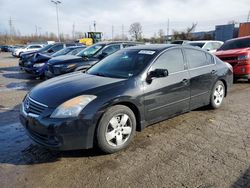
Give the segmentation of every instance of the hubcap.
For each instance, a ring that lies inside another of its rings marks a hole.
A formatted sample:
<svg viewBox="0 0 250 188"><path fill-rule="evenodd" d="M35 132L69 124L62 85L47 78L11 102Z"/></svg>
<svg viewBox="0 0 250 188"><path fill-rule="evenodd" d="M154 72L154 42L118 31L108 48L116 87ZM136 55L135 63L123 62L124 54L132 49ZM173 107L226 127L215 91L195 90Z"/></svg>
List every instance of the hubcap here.
<svg viewBox="0 0 250 188"><path fill-rule="evenodd" d="M124 114L119 114L111 118L111 120L110 120L106 130L105 136L108 143L113 146L120 146L124 144L129 138L131 134L132 130L132 123L128 115Z"/></svg>
<svg viewBox="0 0 250 188"><path fill-rule="evenodd" d="M214 102L217 106L221 104L224 97L224 88L220 83L215 89L213 96L213 98Z"/></svg>

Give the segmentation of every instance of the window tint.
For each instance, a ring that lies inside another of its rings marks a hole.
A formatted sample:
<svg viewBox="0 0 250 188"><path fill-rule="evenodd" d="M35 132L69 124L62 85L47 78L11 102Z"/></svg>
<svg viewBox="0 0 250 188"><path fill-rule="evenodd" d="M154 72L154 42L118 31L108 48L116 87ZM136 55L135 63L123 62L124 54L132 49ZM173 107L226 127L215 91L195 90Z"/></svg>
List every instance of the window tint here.
<svg viewBox="0 0 250 188"><path fill-rule="evenodd" d="M209 42L206 44L205 45L203 48L203 49L208 50L213 50L214 48L211 42Z"/></svg>
<svg viewBox="0 0 250 188"><path fill-rule="evenodd" d="M238 39L226 41L221 47L220 50L226 50L235 49L246 48L250 47L250 38L241 38L243 39Z"/></svg>
<svg viewBox="0 0 250 188"><path fill-rule="evenodd" d="M29 49L41 48L41 46L30 46Z"/></svg>
<svg viewBox="0 0 250 188"><path fill-rule="evenodd" d="M200 50L190 49L185 49L185 52L188 63L190 68L196 68L198 67L207 65L207 58L205 52L199 51Z"/></svg>
<svg viewBox="0 0 250 188"><path fill-rule="evenodd" d="M175 50L170 50L161 55L156 61L153 65L151 69L153 70L158 69L166 69L170 72L169 73L179 72L177 71L183 71L184 69L184 64L183 55L181 49L173 49Z"/></svg>
<svg viewBox="0 0 250 188"><path fill-rule="evenodd" d="M57 45L52 48L53 51L56 52L62 49L63 48L63 44L59 44L61 45Z"/></svg>
<svg viewBox="0 0 250 188"><path fill-rule="evenodd" d="M207 60L207 64L214 64L214 58L211 54L207 53L206 54Z"/></svg>
<svg viewBox="0 0 250 188"><path fill-rule="evenodd" d="M67 45L66 43L66 47L72 46L76 46L76 45L72 43L68 43Z"/></svg>
<svg viewBox="0 0 250 188"><path fill-rule="evenodd" d="M135 46L135 44L123 44L123 48L125 48Z"/></svg>
<svg viewBox="0 0 250 188"><path fill-rule="evenodd" d="M222 45L222 44L217 42L213 42L212 44L214 49L216 49L216 50L220 48Z"/></svg>
<svg viewBox="0 0 250 188"><path fill-rule="evenodd" d="M119 50L120 50L120 44L118 45L112 45L105 48L105 49L101 52L106 54L109 55Z"/></svg>

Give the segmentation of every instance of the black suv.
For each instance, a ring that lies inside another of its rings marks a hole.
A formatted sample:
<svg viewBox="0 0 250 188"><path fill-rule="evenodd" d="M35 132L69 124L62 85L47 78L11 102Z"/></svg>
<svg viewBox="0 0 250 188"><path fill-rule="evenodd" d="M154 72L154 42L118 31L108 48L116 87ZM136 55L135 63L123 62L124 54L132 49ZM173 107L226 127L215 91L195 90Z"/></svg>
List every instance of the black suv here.
<svg viewBox="0 0 250 188"><path fill-rule="evenodd" d="M46 78L49 78L68 73L81 70L86 70L98 62L102 59L108 56L121 49L128 47L139 45L141 43L120 41L118 42L103 42L97 43L83 50L74 56L72 55L66 55L53 58L48 61L48 69L45 73Z"/></svg>

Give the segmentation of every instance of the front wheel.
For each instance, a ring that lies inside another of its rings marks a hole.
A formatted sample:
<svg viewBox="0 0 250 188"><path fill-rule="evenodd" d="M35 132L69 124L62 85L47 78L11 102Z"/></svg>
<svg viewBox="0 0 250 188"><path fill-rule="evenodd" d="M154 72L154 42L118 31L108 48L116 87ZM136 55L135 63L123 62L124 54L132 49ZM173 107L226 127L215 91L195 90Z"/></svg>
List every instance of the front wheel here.
<svg viewBox="0 0 250 188"><path fill-rule="evenodd" d="M129 145L133 138L135 134L136 126L136 119L134 114L132 110L129 108L125 106L121 105L117 105L109 108L104 114L99 123L97 130L97 142L99 147L103 152L108 153L112 153L116 152L125 148Z"/></svg>
<svg viewBox="0 0 250 188"><path fill-rule="evenodd" d="M221 81L217 81L213 88L210 100L210 106L214 109L215 109L219 108L222 104L223 100L225 96L225 86L223 82Z"/></svg>

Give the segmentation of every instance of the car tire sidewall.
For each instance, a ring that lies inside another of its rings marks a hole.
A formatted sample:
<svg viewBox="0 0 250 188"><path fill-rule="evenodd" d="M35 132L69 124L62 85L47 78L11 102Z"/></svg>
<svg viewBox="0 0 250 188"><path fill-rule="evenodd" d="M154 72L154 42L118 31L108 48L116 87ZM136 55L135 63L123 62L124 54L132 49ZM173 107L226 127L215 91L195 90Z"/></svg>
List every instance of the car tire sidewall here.
<svg viewBox="0 0 250 188"><path fill-rule="evenodd" d="M225 97L225 91L226 93L225 89L225 86L223 82L219 80L219 81L216 82L212 90L211 96L210 99L210 105L213 109L217 109L220 108L223 102ZM218 105L214 102L214 95L215 89L216 89L218 85L222 85L224 91L224 95L221 103Z"/></svg>
<svg viewBox="0 0 250 188"><path fill-rule="evenodd" d="M117 105L111 107L105 112L100 121L98 125L96 138L97 136L97 142L98 146L103 152L108 153L113 153L121 150L127 147L131 142L132 141L135 134L136 128L136 119L134 114L132 110L129 108L125 106L121 105ZM132 129L131 134L127 141L122 145L118 147L112 146L107 142L105 135L107 127L111 118L118 114L120 114L123 113L129 116L130 119L132 124Z"/></svg>

